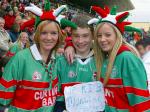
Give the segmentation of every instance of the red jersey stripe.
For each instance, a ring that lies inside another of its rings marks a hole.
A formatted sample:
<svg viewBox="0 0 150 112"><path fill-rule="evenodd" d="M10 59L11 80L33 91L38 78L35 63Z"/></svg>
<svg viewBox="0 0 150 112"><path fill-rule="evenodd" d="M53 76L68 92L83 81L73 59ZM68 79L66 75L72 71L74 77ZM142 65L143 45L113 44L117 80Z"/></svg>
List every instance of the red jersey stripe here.
<svg viewBox="0 0 150 112"><path fill-rule="evenodd" d="M3 77L0 79L0 84L1 84L6 88L10 88L8 87L15 86L17 84L17 80L6 81Z"/></svg>
<svg viewBox="0 0 150 112"><path fill-rule="evenodd" d="M136 95L147 97L149 97L150 95L149 96L149 91L148 90L144 90L136 88L135 88L128 86L129 87L124 87L126 91L126 93L132 93Z"/></svg>
<svg viewBox="0 0 150 112"><path fill-rule="evenodd" d="M14 94L13 92L8 92L0 91L0 98L6 99L10 99L13 98Z"/></svg>

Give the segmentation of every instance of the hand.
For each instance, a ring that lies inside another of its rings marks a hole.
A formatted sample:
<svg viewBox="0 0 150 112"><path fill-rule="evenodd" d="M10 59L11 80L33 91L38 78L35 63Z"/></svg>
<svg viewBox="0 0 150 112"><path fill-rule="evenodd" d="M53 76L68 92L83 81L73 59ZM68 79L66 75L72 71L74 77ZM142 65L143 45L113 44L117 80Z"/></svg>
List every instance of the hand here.
<svg viewBox="0 0 150 112"><path fill-rule="evenodd" d="M69 64L72 64L75 56L75 51L73 47L71 46L70 46L66 48L64 53L67 60Z"/></svg>
<svg viewBox="0 0 150 112"><path fill-rule="evenodd" d="M61 55L64 54L64 48L58 48L57 51L57 53Z"/></svg>

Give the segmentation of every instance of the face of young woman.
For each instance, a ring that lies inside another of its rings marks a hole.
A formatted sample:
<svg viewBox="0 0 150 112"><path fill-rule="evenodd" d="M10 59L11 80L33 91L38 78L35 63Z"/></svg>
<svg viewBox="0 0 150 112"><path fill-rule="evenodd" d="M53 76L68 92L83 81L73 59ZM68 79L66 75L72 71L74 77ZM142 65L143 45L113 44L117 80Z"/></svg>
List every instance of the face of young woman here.
<svg viewBox="0 0 150 112"><path fill-rule="evenodd" d="M103 26L99 28L97 35L97 39L99 46L100 47L102 51L106 52L110 52L113 48L117 39L116 34L114 30L110 24L104 24Z"/></svg>
<svg viewBox="0 0 150 112"><path fill-rule="evenodd" d="M48 52L54 48L57 43L59 35L58 29L55 23L54 22L50 22L52 23L49 23L45 26L43 28L41 32L39 41L40 47L41 50L48 51Z"/></svg>
<svg viewBox="0 0 150 112"><path fill-rule="evenodd" d="M72 40L77 53L81 54L85 54L84 53L89 51L91 47L92 42L92 38L91 31L87 28L80 28L78 27L76 31L73 31L72 36Z"/></svg>
<svg viewBox="0 0 150 112"><path fill-rule="evenodd" d="M21 42L24 44L26 44L28 40L28 34L25 32L23 32L21 36Z"/></svg>

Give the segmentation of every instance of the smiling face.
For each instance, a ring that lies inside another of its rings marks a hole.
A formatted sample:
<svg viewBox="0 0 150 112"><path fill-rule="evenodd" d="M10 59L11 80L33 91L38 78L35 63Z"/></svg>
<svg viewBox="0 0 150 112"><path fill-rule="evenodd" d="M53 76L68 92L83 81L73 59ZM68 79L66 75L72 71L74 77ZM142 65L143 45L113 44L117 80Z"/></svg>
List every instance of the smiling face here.
<svg viewBox="0 0 150 112"><path fill-rule="evenodd" d="M53 49L57 43L58 39L58 29L54 22L50 22L52 23L48 23L44 28L43 26L43 29L40 34L39 45L40 45L40 49L42 49L46 51L49 51Z"/></svg>
<svg viewBox="0 0 150 112"><path fill-rule="evenodd" d="M26 44L28 40L28 34L26 32L22 32L21 35L21 39L20 39L23 44Z"/></svg>
<svg viewBox="0 0 150 112"><path fill-rule="evenodd" d="M97 33L97 39L99 46L100 47L102 51L107 52L111 52L111 51L113 48L115 44L117 39L116 34L113 28L110 24L106 23L104 23L99 29Z"/></svg>
<svg viewBox="0 0 150 112"><path fill-rule="evenodd" d="M57 44L60 32L59 26L57 25L58 24L52 21L46 20L44 21L43 21L39 24L35 33L34 40L37 45L39 45L39 47L41 51L50 52L56 45Z"/></svg>
<svg viewBox="0 0 150 112"><path fill-rule="evenodd" d="M72 32L72 40L77 53L78 54L85 54L87 51L89 53L91 47L92 41L92 35L90 29L86 28L82 28L78 27L77 29Z"/></svg>

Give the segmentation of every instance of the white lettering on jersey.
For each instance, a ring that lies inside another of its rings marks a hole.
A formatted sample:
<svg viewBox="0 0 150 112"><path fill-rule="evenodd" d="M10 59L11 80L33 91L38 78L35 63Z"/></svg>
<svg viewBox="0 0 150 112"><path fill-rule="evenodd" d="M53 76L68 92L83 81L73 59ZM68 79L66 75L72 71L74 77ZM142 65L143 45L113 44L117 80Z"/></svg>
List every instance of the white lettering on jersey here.
<svg viewBox="0 0 150 112"><path fill-rule="evenodd" d="M53 90L47 90L39 91L35 92L34 97L35 100L42 100L42 106L50 106L55 104L57 94L58 88L59 87L55 87L53 88L51 89Z"/></svg>

